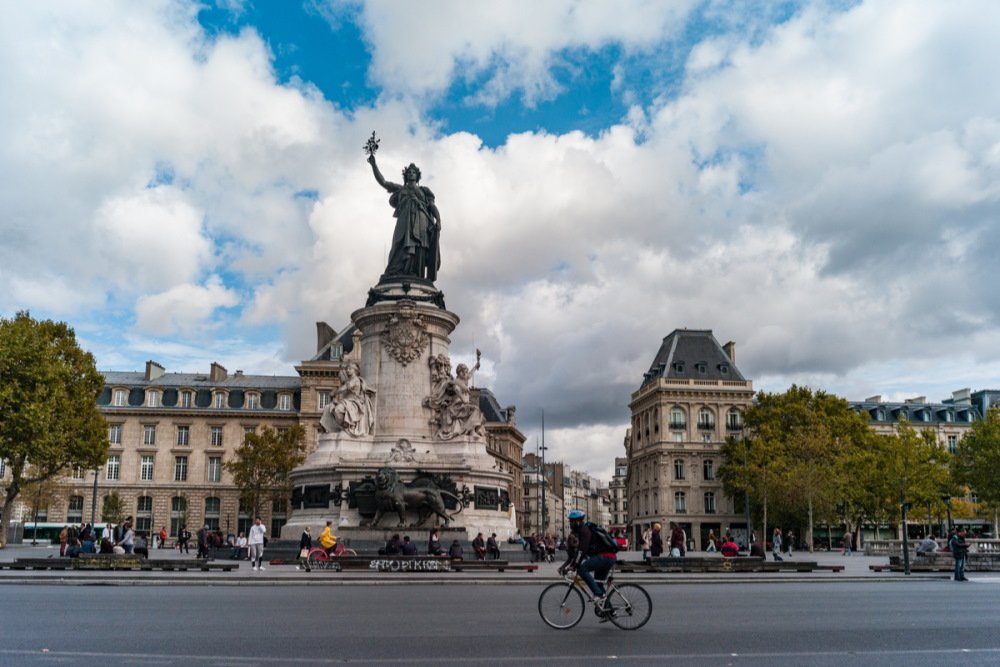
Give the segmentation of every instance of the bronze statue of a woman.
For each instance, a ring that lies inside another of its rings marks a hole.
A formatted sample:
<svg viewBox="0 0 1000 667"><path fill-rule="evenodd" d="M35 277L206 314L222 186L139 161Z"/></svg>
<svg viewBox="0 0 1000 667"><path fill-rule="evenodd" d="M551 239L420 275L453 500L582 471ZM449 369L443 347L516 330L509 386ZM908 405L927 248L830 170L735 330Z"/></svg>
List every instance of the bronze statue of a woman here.
<svg viewBox="0 0 1000 667"><path fill-rule="evenodd" d="M386 268L381 280L398 277L414 277L432 282L436 279L440 265L439 238L441 219L430 189L419 185L421 172L413 162L402 171L404 181L402 185L386 181L377 166L374 154L377 144L373 136L366 149L369 153L368 161L372 168L376 182L390 193L389 203L395 210L394 215L396 222Z"/></svg>

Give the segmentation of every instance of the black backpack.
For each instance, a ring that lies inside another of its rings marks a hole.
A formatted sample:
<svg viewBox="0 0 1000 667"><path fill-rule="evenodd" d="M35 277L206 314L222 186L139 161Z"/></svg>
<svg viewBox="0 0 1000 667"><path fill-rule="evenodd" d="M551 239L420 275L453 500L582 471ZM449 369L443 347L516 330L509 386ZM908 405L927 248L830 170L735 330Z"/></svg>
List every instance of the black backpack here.
<svg viewBox="0 0 1000 667"><path fill-rule="evenodd" d="M586 526L590 529L592 535L591 548L592 552L596 549L596 553L616 553L621 550L618 544L605 528L592 522L586 522Z"/></svg>

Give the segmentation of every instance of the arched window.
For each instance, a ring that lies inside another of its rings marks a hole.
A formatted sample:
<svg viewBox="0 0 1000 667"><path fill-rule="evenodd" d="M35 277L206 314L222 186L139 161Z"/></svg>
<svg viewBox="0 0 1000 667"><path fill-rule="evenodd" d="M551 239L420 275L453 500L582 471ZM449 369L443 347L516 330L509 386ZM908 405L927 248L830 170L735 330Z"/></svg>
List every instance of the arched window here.
<svg viewBox="0 0 1000 667"><path fill-rule="evenodd" d="M218 531L220 527L221 501L218 497L205 497L205 516L204 524L208 526L210 531Z"/></svg>
<svg viewBox="0 0 1000 667"><path fill-rule="evenodd" d="M173 496L171 500L170 534L174 536L178 535L182 527L186 526L187 518L187 501L185 497L181 496Z"/></svg>
<svg viewBox="0 0 1000 667"><path fill-rule="evenodd" d="M714 492L704 492L704 510L706 514L712 514L716 513L715 494Z"/></svg>
<svg viewBox="0 0 1000 667"><path fill-rule="evenodd" d="M743 425L741 412L736 408L731 408L727 414L727 430L741 430Z"/></svg>
<svg viewBox="0 0 1000 667"><path fill-rule="evenodd" d="M135 528L137 533L144 533L149 534L152 527L152 520L153 500L151 496L144 495L137 498L136 523Z"/></svg>
<svg viewBox="0 0 1000 667"><path fill-rule="evenodd" d="M686 412L680 407L676 406L671 409L669 415L669 427L672 429L682 429L686 428Z"/></svg>
<svg viewBox="0 0 1000 667"><path fill-rule="evenodd" d="M78 495L74 495L69 498L67 513L66 519L68 523L77 524L82 523L83 519L84 497Z"/></svg>
<svg viewBox="0 0 1000 667"><path fill-rule="evenodd" d="M698 429L715 429L715 416L713 411L708 408L704 407L699 410L698 421Z"/></svg>

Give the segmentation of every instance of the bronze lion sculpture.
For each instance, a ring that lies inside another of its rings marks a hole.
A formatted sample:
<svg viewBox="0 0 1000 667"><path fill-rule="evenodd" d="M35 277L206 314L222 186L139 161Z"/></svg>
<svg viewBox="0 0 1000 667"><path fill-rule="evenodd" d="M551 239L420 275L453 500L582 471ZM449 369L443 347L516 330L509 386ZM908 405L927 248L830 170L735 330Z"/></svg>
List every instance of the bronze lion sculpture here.
<svg viewBox="0 0 1000 667"><path fill-rule="evenodd" d="M377 526L384 513L395 511L399 516L399 528L405 525L405 510L417 511L418 517L417 526L421 525L429 518L436 515L442 519L446 528L454 517L448 514L442 496L447 495L459 501L459 511L461 511L461 501L457 496L439 488L429 480L421 479L416 481L413 486L408 486L400 480L397 471L391 468L382 468L377 471L375 478L375 498L377 509L374 517L369 525L373 527Z"/></svg>

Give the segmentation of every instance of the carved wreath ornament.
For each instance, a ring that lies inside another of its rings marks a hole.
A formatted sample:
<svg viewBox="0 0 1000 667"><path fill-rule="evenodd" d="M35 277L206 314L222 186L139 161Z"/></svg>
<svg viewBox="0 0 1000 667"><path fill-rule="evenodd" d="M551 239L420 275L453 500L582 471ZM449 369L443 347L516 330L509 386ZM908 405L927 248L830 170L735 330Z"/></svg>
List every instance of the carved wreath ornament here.
<svg viewBox="0 0 1000 667"><path fill-rule="evenodd" d="M391 357L404 366L419 357L428 344L429 336L421 316L414 313L412 309L403 308L398 316L394 315L387 324L384 335L387 352Z"/></svg>

